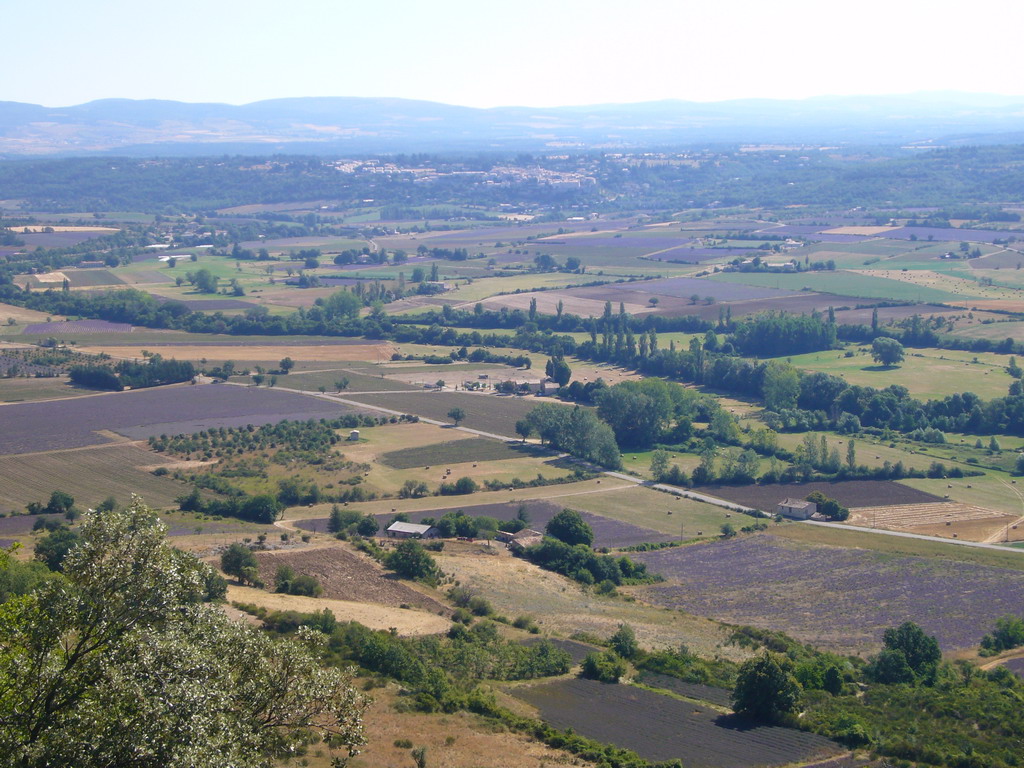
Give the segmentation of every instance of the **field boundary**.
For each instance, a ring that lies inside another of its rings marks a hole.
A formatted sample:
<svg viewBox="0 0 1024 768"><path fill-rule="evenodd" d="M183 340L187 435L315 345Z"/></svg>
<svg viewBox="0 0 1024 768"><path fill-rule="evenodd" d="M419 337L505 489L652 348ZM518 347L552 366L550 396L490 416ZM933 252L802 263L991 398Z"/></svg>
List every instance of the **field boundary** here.
<svg viewBox="0 0 1024 768"><path fill-rule="evenodd" d="M938 543L972 547L993 550L1001 552L1011 552L1024 553L1024 550L1015 548L980 542L975 542L957 539L948 539L920 534L876 528L872 528L820 521L804 520L798 522L811 525L885 535L928 541Z"/></svg>

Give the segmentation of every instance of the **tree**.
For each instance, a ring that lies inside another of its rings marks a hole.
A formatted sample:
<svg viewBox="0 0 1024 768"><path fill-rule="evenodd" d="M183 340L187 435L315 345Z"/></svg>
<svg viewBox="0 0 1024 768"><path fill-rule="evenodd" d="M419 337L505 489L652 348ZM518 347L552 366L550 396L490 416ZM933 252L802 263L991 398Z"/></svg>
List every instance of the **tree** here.
<svg viewBox="0 0 1024 768"><path fill-rule="evenodd" d="M197 290L202 293L217 293L218 278L205 268L197 271L193 276L194 280L194 284Z"/></svg>
<svg viewBox="0 0 1024 768"><path fill-rule="evenodd" d="M220 563L222 571L227 575L236 577L240 581L246 581L246 568L258 568L258 564L251 550L242 543L234 542L222 553Z"/></svg>
<svg viewBox="0 0 1024 768"><path fill-rule="evenodd" d="M800 697L800 687L792 672L793 664L785 657L767 651L761 656L741 664L732 696L733 707L735 712L759 719L770 720L776 719L780 715L794 710Z"/></svg>
<svg viewBox="0 0 1024 768"><path fill-rule="evenodd" d="M544 533L569 545L583 544L590 546L593 541L593 531L577 511L566 508L554 516L547 524Z"/></svg>
<svg viewBox="0 0 1024 768"><path fill-rule="evenodd" d="M312 732L354 752L363 741L361 718L367 702L352 684L351 673L320 664L327 638L312 629L301 629L294 639L277 639L242 622L231 621L219 608L202 602L211 568L167 544L165 528L151 510L136 499L127 510L85 515L81 544L67 556L64 574L4 603L0 625L0 752L10 766L72 765L83 768L132 765L142 768L262 768L272 763L271 755L287 753ZM0 570L10 555L0 551Z"/></svg>
<svg viewBox="0 0 1024 768"><path fill-rule="evenodd" d="M64 561L69 553L80 541L79 534L65 527L61 527L51 532L37 542L34 549L35 558L46 565L52 571L62 571Z"/></svg>
<svg viewBox="0 0 1024 768"><path fill-rule="evenodd" d="M788 363L772 360L765 367L762 391L766 408L775 411L793 409L797 407L797 402L800 391L800 384L798 371Z"/></svg>
<svg viewBox="0 0 1024 768"><path fill-rule="evenodd" d="M524 443L529 438L533 431L533 426L528 419L524 418L516 421L515 428L516 433L521 437Z"/></svg>
<svg viewBox="0 0 1024 768"><path fill-rule="evenodd" d="M930 684L934 679L941 656L941 652L936 638L926 634L922 628L913 622L908 621L897 627L887 629L883 636L884 651L873 662L873 674L879 682L912 682L904 679L903 666L900 662L901 658L916 680Z"/></svg>
<svg viewBox="0 0 1024 768"><path fill-rule="evenodd" d="M289 357L285 357L279 361L279 368L282 373L287 374L294 368L295 364L294 360Z"/></svg>
<svg viewBox="0 0 1024 768"><path fill-rule="evenodd" d="M74 499L71 495L59 490L54 490L51 495L45 510L46 513L65 514L73 508L74 504Z"/></svg>
<svg viewBox="0 0 1024 768"><path fill-rule="evenodd" d="M626 659L634 659L639 655L640 651L639 645L636 639L635 633L631 626L623 623L619 625L618 629L609 639L609 647L620 656Z"/></svg>
<svg viewBox="0 0 1024 768"><path fill-rule="evenodd" d="M407 539L399 543L395 550L388 554L386 561L386 566L402 577L416 580L429 580L434 578L438 572L437 564L420 543L411 539Z"/></svg>
<svg viewBox="0 0 1024 768"><path fill-rule="evenodd" d="M459 423L466 418L466 413L461 407L454 407L447 412L447 416L454 422L456 427L459 426Z"/></svg>
<svg viewBox="0 0 1024 768"><path fill-rule="evenodd" d="M572 374L570 367L560 355L559 357L549 359L545 369L546 375L554 381L561 387L566 386L571 379Z"/></svg>
<svg viewBox="0 0 1024 768"><path fill-rule="evenodd" d="M904 357L904 349L901 343L895 339L887 337L876 337L872 343L872 349L871 354L873 359L882 365L891 366L903 361Z"/></svg>
<svg viewBox="0 0 1024 768"><path fill-rule="evenodd" d="M658 449L653 452L651 457L650 468L651 475L655 480L660 482L666 475L669 469L670 461L669 453L663 449Z"/></svg>

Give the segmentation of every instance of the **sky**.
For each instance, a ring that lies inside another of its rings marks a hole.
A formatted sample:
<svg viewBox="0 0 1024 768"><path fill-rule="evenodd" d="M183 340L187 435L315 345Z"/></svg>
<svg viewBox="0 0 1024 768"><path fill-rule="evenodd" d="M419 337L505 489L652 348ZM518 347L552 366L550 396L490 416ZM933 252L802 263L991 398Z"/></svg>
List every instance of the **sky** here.
<svg viewBox="0 0 1024 768"><path fill-rule="evenodd" d="M671 99L714 101L741 98L805 98L818 95L895 94L925 91L963 91L1024 96L1019 40L1024 4L1013 0L860 0L854 3L795 0L510 0L36 0L4 0L5 39L0 49L0 100L67 106L103 98L163 99L240 104L266 99L305 96L367 96L413 98L474 107L519 105L541 107Z"/></svg>

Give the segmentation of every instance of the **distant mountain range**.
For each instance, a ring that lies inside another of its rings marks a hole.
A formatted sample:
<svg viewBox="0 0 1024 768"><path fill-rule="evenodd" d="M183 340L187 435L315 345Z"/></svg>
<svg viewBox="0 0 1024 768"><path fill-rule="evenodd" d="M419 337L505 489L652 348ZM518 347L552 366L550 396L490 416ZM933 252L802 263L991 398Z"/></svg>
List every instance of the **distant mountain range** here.
<svg viewBox="0 0 1024 768"><path fill-rule="evenodd" d="M71 155L94 153L136 154L304 153L319 154L486 150L631 149L650 147L752 144L941 145L1024 141L1024 98L942 91L898 96L819 97L803 100L750 99L705 103L671 100L640 103L547 108L507 107L480 109L422 101L387 98L287 98L240 105L149 100L107 99L70 107L54 108L15 102L0 102L0 156Z"/></svg>

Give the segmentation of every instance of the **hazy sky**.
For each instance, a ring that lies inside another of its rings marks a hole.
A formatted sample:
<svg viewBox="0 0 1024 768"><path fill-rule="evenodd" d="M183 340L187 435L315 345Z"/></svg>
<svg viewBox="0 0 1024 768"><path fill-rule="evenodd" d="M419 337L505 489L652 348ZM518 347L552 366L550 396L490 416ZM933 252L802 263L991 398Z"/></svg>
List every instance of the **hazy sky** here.
<svg viewBox="0 0 1024 768"><path fill-rule="evenodd" d="M941 89L1024 95L1019 39L1024 6L1020 0L861 0L851 3L822 0L508 0L5 0L2 16L6 33L0 51L0 99L64 106L106 97L149 98L240 103L288 96L396 96L472 106L593 104L675 98L704 101L747 97L798 98L826 94L877 94Z"/></svg>

